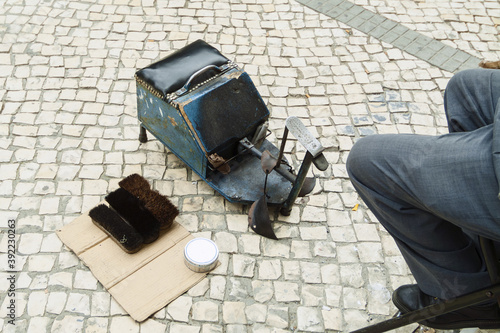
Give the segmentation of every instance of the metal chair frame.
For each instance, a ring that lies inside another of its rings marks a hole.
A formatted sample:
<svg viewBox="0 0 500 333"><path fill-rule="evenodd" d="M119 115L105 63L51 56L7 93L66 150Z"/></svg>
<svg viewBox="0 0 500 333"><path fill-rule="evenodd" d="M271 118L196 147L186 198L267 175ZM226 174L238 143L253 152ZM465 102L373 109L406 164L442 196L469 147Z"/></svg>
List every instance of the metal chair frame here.
<svg viewBox="0 0 500 333"><path fill-rule="evenodd" d="M401 327L433 318L447 313L478 304L496 299L500 307L500 267L498 259L496 255L493 240L479 236L479 240L481 249L492 284L491 286L444 302L428 306L424 308L404 314L370 326L351 332L352 333L375 333L384 332Z"/></svg>

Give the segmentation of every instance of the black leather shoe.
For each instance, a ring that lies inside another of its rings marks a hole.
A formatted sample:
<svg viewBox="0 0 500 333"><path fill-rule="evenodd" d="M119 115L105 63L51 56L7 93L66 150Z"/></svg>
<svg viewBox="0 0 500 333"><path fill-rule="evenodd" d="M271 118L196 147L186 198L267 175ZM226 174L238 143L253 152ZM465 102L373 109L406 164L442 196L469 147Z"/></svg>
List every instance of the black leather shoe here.
<svg viewBox="0 0 500 333"><path fill-rule="evenodd" d="M477 327L481 329L496 329L500 328L500 306L496 303L489 305L482 305L472 306L459 310L435 317L424 321L418 323L432 328L441 329L455 329L471 327ZM412 285L404 285L395 290L393 294L393 302L398 309L404 314L431 305L443 302L443 300L428 295L422 292L416 284Z"/></svg>

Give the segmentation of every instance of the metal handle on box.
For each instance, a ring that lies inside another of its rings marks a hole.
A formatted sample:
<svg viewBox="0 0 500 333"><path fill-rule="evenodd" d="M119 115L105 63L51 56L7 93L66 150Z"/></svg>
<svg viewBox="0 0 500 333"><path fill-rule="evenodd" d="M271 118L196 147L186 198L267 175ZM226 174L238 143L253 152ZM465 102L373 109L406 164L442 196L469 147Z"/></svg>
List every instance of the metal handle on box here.
<svg viewBox="0 0 500 333"><path fill-rule="evenodd" d="M221 72L229 68L229 64L225 64L221 66L213 65L209 65L204 67L192 74L182 88L178 89L175 93L178 97L186 93L189 89L189 87L192 81L198 76L210 69L215 69Z"/></svg>

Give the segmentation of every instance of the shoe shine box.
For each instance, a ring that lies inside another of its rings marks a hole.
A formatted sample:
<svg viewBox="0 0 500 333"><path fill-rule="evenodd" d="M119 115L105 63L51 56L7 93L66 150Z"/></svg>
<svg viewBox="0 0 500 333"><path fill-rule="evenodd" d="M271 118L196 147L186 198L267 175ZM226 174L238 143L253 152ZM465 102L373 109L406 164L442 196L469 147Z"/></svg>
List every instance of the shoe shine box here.
<svg viewBox="0 0 500 333"><path fill-rule="evenodd" d="M138 118L142 127L152 134L203 179L211 178L209 174L237 154L239 141L255 132L256 128L267 120L270 113L247 73L240 69L216 49L199 39L171 54L165 58L136 72ZM218 185L209 183L213 188Z"/></svg>

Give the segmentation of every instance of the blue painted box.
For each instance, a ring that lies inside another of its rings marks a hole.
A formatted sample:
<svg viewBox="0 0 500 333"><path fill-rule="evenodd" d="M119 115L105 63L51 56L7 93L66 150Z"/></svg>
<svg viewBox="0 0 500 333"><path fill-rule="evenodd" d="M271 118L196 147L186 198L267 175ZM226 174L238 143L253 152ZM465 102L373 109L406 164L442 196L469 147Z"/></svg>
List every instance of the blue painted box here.
<svg viewBox="0 0 500 333"><path fill-rule="evenodd" d="M204 179L208 167L217 168L222 160L227 160L236 154L239 140L253 133L258 125L265 121L269 117L269 112L248 75L240 69L233 68L201 86L169 102L159 97L138 81L137 87L138 117L144 127L155 136L199 175Z"/></svg>

